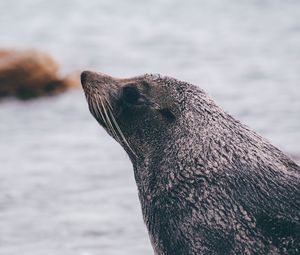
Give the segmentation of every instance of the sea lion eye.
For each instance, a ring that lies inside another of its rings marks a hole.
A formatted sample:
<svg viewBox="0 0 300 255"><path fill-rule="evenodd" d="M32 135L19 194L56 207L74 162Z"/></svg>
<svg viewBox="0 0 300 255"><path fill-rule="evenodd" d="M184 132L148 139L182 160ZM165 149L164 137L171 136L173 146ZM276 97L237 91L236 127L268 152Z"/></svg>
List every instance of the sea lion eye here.
<svg viewBox="0 0 300 255"><path fill-rule="evenodd" d="M126 86L122 88L122 94L121 92L122 98L126 103L133 105L139 105L146 104L147 101L145 97L141 95L140 94L136 87L130 86Z"/></svg>
<svg viewBox="0 0 300 255"><path fill-rule="evenodd" d="M130 104L137 104L138 102L138 98L139 100L140 95L136 88L135 88L131 86L127 86L122 89L122 96L123 100Z"/></svg>

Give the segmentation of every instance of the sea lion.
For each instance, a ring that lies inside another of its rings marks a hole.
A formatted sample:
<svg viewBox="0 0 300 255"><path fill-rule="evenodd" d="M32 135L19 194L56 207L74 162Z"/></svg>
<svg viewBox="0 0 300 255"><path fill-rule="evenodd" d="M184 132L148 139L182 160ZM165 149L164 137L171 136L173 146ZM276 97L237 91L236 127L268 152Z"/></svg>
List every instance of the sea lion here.
<svg viewBox="0 0 300 255"><path fill-rule="evenodd" d="M276 147L225 112L199 87L166 76L147 74L127 79L117 79L101 73L85 71L81 74L81 80L90 111L95 118L115 140L121 144L128 154L132 162L144 219L155 253L160 255L211 254L300 254L300 167Z"/></svg>
<svg viewBox="0 0 300 255"><path fill-rule="evenodd" d="M39 96L54 95L65 91L72 88L78 87L79 83L79 72L74 72L63 78L59 75L59 64L49 55L36 49L20 50L0 49L0 100L4 97L16 96L20 99L31 99Z"/></svg>

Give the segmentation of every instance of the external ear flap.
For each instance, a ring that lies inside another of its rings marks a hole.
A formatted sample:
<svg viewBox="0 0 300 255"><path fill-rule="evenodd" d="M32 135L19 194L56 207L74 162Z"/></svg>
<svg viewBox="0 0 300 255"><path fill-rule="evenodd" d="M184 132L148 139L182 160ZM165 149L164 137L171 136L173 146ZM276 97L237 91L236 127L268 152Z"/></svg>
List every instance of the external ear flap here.
<svg viewBox="0 0 300 255"><path fill-rule="evenodd" d="M164 109L160 109L158 110L162 115L163 116L167 119L172 122L175 121L176 117L175 116L169 109L165 108Z"/></svg>

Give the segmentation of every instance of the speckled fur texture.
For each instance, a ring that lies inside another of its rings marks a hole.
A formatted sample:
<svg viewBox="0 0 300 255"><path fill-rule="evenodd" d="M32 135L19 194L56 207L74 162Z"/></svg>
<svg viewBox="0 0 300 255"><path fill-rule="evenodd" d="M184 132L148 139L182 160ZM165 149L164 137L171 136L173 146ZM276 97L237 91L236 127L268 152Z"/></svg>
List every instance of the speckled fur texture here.
<svg viewBox="0 0 300 255"><path fill-rule="evenodd" d="M300 188L299 173L300 167L273 145L225 112L202 90L198 87L170 77L148 74L128 79L117 79L104 74L85 71L81 74L82 83L91 112L98 121L126 150L132 162L144 219L155 253L159 255L218 254L300 254Z"/></svg>

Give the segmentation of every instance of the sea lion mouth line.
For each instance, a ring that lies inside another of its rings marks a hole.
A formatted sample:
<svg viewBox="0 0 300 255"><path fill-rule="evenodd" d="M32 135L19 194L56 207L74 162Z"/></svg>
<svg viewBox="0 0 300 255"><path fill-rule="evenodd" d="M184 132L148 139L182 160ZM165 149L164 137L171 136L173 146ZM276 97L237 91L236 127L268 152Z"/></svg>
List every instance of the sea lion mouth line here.
<svg viewBox="0 0 300 255"><path fill-rule="evenodd" d="M87 99L90 111L101 125L111 134L113 138L121 144L124 143L125 145L131 152L136 158L138 156L137 155L132 148L132 147L128 141L125 137L113 113L113 109L108 99L104 96L103 97L103 101L101 97L100 97L96 99L92 98L88 95L87 94Z"/></svg>

